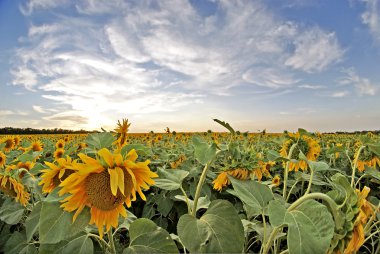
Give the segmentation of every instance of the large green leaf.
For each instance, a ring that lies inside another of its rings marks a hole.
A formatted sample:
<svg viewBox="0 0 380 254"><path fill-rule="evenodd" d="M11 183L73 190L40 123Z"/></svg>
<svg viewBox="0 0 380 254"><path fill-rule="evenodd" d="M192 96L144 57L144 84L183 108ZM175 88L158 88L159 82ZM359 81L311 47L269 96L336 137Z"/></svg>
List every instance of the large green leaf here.
<svg viewBox="0 0 380 254"><path fill-rule="evenodd" d="M116 140L114 136L110 133L106 132L104 132L100 133L90 134L87 138L85 142L87 143L89 147L95 149L95 150L99 150L102 148L106 148L110 147L115 140Z"/></svg>
<svg viewBox="0 0 380 254"><path fill-rule="evenodd" d="M148 155L152 155L152 149L142 144L129 144L122 147L121 153L122 155L126 155L130 150L135 149L138 154L141 155L145 156Z"/></svg>
<svg viewBox="0 0 380 254"><path fill-rule="evenodd" d="M209 145L199 137L195 136L192 139L195 152L195 158L203 165L204 165L210 162L214 157L216 153L216 150L217 148L215 143L213 143L210 145Z"/></svg>
<svg viewBox="0 0 380 254"><path fill-rule="evenodd" d="M40 218L40 214L42 206L42 202L37 202L34 206L32 211L26 220L25 222L26 234L28 243L32 238L34 234L38 229Z"/></svg>
<svg viewBox="0 0 380 254"><path fill-rule="evenodd" d="M229 177L235 191L235 193L239 198L242 201L247 205L257 210L262 211L274 197L272 192L268 186L253 180L238 180L232 177Z"/></svg>
<svg viewBox="0 0 380 254"><path fill-rule="evenodd" d="M189 172L187 171L175 169L166 170L161 168L159 168L157 172L159 176L159 178L154 180L155 182L155 186L159 187L159 188L167 190L175 190L180 188L182 184L183 179L185 179L189 174Z"/></svg>
<svg viewBox="0 0 380 254"><path fill-rule="evenodd" d="M77 218L75 222L73 222L73 214L64 211L60 206L60 202L43 202L40 215L39 230L40 242L44 244L57 243L62 240L67 239L74 236L80 232L84 230L90 219L89 209L84 209L81 213Z"/></svg>
<svg viewBox="0 0 380 254"><path fill-rule="evenodd" d="M21 233L22 232L15 231L10 237L7 241L4 247L4 253L14 254L18 253L16 254L20 253L23 248L27 245L26 240L25 234Z"/></svg>
<svg viewBox="0 0 380 254"><path fill-rule="evenodd" d="M124 249L123 253L179 253L175 243L171 238L169 234L166 230L162 228L157 226L154 222L148 219L142 218L135 221L131 224L129 229L130 239L130 245L128 248Z"/></svg>
<svg viewBox="0 0 380 254"><path fill-rule="evenodd" d="M198 200L197 206L196 210L198 211L200 209L204 208L208 208L210 204L210 201L208 196L204 196L206 197L200 197ZM194 206L194 202L193 200L189 198L186 201L186 197L182 195L175 195L174 198L178 200L186 202L188 201L191 208L195 207Z"/></svg>
<svg viewBox="0 0 380 254"><path fill-rule="evenodd" d="M314 254L326 253L334 233L334 229L335 225L331 215L326 206L314 200L307 200L299 206L291 211L285 214L284 222L288 225L288 232L287 241L290 254L316 253Z"/></svg>
<svg viewBox="0 0 380 254"><path fill-rule="evenodd" d="M177 227L178 235L181 241L190 252L197 253L242 253L244 246L244 229L241 221L235 209L231 203L225 200L213 200L205 214L199 219L198 219L191 215L187 214L180 217Z"/></svg>
<svg viewBox="0 0 380 254"><path fill-rule="evenodd" d="M65 254L70 254L74 253L83 254L90 254L94 253L94 247L91 238L86 235L82 235L72 240L63 248L62 253Z"/></svg>
<svg viewBox="0 0 380 254"><path fill-rule="evenodd" d="M234 135L236 133L234 129L230 126L230 124L224 121L222 121L218 119L213 119L213 120L221 125L230 131L230 133Z"/></svg>
<svg viewBox="0 0 380 254"><path fill-rule="evenodd" d="M0 220L5 222L8 224L17 224L21 219L23 215L25 208L19 203L10 198L7 198L2 205L0 209Z"/></svg>
<svg viewBox="0 0 380 254"><path fill-rule="evenodd" d="M286 208L284 204L280 201L278 200L273 200L269 202L268 211L270 224L275 227L279 226L283 224L284 224L285 217L286 213Z"/></svg>

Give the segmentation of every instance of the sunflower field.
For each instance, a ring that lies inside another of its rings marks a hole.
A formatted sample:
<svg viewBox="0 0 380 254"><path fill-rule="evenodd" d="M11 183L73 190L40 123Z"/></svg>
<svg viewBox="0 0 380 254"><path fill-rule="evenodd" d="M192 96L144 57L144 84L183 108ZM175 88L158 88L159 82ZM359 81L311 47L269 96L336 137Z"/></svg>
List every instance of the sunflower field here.
<svg viewBox="0 0 380 254"><path fill-rule="evenodd" d="M91 134L51 135L10 135L0 136L0 252L7 253L258 253L294 254L311 253L380 253L380 136L372 134L329 134L311 133L301 128L295 133L268 134L264 133L241 133L233 129L228 123L214 119L227 129L225 133L176 133L167 128L166 133L129 134L128 130L130 123L126 120L119 121L114 130Z"/></svg>

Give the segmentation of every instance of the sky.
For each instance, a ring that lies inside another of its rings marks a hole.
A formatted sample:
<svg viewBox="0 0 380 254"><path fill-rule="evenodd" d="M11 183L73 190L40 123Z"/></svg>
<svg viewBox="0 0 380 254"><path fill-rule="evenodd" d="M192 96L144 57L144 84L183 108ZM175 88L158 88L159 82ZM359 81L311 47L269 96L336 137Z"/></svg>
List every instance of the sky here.
<svg viewBox="0 0 380 254"><path fill-rule="evenodd" d="M211 120L215 118L228 122L237 130L255 132L265 129L270 132L294 131L301 127L311 131L347 131L380 129L380 0L199 0L110 0L106 1L86 0L0 0L0 127L10 126L15 127L80 129L113 129L118 119L129 118L132 132L162 132L166 127L178 131L220 131L224 129Z"/></svg>

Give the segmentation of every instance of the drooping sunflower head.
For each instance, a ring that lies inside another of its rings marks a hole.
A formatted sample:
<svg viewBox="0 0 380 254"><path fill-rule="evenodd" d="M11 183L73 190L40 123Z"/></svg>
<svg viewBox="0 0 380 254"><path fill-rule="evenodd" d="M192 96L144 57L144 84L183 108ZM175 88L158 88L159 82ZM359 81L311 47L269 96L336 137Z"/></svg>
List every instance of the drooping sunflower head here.
<svg viewBox="0 0 380 254"><path fill-rule="evenodd" d="M30 194L26 191L24 186L21 182L14 178L10 176L0 172L0 190L9 196L15 198L16 202L18 202L25 206L30 198Z"/></svg>
<svg viewBox="0 0 380 254"><path fill-rule="evenodd" d="M64 149L65 143L65 142L63 139L59 139L56 143L55 145L56 149Z"/></svg>
<svg viewBox="0 0 380 254"><path fill-rule="evenodd" d="M281 180L279 175L275 175L277 176L273 177L272 181L272 185L276 187L278 187L280 184L280 180Z"/></svg>
<svg viewBox="0 0 380 254"><path fill-rule="evenodd" d="M35 152L42 151L43 149L43 145L41 141L38 140L33 142L32 143L30 147L30 149L34 151Z"/></svg>
<svg viewBox="0 0 380 254"><path fill-rule="evenodd" d="M41 179L42 179L39 183L39 185L43 185L42 189L43 193L49 193L52 191L63 181L70 175L75 172L75 165L76 161L74 161L68 156L65 158L60 158L56 160L56 163L45 162L45 164L50 168L46 169L40 171L42 172Z"/></svg>
<svg viewBox="0 0 380 254"><path fill-rule="evenodd" d="M293 144L297 143L291 155L291 159L295 159L297 160L300 153L301 152L306 156L308 160L315 161L321 152L321 148L318 141L309 136L302 135L298 132L294 134L290 133L288 134L290 138L284 142L280 150L280 155L283 157L288 157L290 149ZM299 160L298 162L289 161L289 170L291 171L293 170L298 171L299 169L306 170L307 168L307 162L303 160Z"/></svg>
<svg viewBox="0 0 380 254"><path fill-rule="evenodd" d="M226 171L222 172L221 172L213 182L214 186L213 188L219 191L221 191L223 187L224 187L230 184L230 182L228 178L228 175Z"/></svg>
<svg viewBox="0 0 380 254"><path fill-rule="evenodd" d="M0 150L0 168L3 168L5 166L6 162L6 155L2 152Z"/></svg>
<svg viewBox="0 0 380 254"><path fill-rule="evenodd" d="M99 230L100 235L103 236L103 228L105 225L107 231L112 227L117 227L118 219L119 215L126 216L126 211L123 205L124 203L129 207L132 201L136 200L136 191L144 201L146 198L141 189L148 189L150 185L154 184L153 178L159 176L148 168L149 161L141 162L136 162L138 157L136 151L132 150L124 157L119 153L111 153L108 149L104 148L98 152L96 159L83 154L78 155L81 159L83 163L76 163L75 168L76 172L72 174L60 184L62 188L58 194L70 193L71 195L64 200L63 209L70 212L76 210L74 217L74 221L86 205L91 208L91 219L90 223L95 223Z"/></svg>
<svg viewBox="0 0 380 254"><path fill-rule="evenodd" d="M61 148L59 148L55 150L54 155L55 160L59 160L58 159L63 157L65 150Z"/></svg>

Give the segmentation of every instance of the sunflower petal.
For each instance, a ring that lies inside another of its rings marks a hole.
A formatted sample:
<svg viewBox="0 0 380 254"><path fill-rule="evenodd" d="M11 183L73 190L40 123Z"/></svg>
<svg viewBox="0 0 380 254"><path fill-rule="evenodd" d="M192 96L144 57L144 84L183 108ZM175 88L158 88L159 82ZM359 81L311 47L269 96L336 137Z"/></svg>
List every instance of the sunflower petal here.
<svg viewBox="0 0 380 254"><path fill-rule="evenodd" d="M101 156L108 165L109 167L113 168L114 166L113 160L113 156L109 150L105 148L102 148L102 149L98 151L98 155Z"/></svg>
<svg viewBox="0 0 380 254"><path fill-rule="evenodd" d="M129 151L127 155L127 159L133 161L131 162L135 162L137 160L138 156L136 151L134 150L136 149L133 149Z"/></svg>
<svg viewBox="0 0 380 254"><path fill-rule="evenodd" d="M115 168L115 169L118 175L118 186L120 190L120 191L124 196L124 173L122 169L118 167Z"/></svg>
<svg viewBox="0 0 380 254"><path fill-rule="evenodd" d="M114 196L116 196L118 187L119 180L118 179L118 174L115 169L111 169L109 168L108 170L110 177L111 191Z"/></svg>

